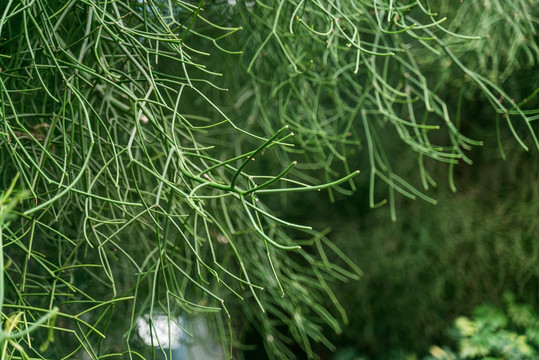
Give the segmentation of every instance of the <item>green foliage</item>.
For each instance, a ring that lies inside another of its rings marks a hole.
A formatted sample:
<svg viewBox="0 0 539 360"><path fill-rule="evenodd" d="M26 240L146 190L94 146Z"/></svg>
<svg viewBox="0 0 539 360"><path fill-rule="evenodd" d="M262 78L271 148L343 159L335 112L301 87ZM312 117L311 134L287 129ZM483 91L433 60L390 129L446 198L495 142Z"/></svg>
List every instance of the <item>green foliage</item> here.
<svg viewBox="0 0 539 360"><path fill-rule="evenodd" d="M278 164L277 175L252 173L250 163L264 152L266 158L279 158L283 147L292 146L291 134L285 125L264 139L237 126L204 93L206 85L222 91L213 81L219 74L204 67L205 50L220 51L216 40L210 45L202 32L217 33L222 40L239 29L217 25L208 20L222 12L224 4L215 4L203 18L200 5L164 2L116 2L110 3L35 1L24 3L10 1L2 4L2 74L1 78L2 116L0 151L2 158L1 178L5 185L20 172L20 186L29 194L18 209L19 219L6 229L6 256L13 265L6 269L6 306L34 320L58 306L61 311L51 342L43 331L36 344L29 338L20 339L29 354L97 357L130 351L136 338L135 321L139 315L165 313L172 317L185 313L210 313L230 357L244 318L230 312L249 302L248 320L259 324L276 356L292 356L269 316L279 318L309 354L311 340L324 341L319 320L338 330L339 320L319 304L330 292L327 281L358 277L299 248L319 243L321 250L324 238L311 236L310 228L279 219L258 199L263 193L317 190L351 179L355 172L333 183L311 186L285 176L296 163ZM236 153L230 155L227 138L244 135L232 148ZM292 238L287 228L308 232ZM296 249L294 257L284 254Z"/></svg>
<svg viewBox="0 0 539 360"><path fill-rule="evenodd" d="M537 315L529 305L516 303L513 294L505 293L506 306L504 311L492 305L481 305L474 309L471 319L463 316L456 319L454 327L455 335L458 341L458 351L455 352L435 346L431 348L431 356L426 359L452 360L463 359L479 359L492 360L505 359L509 360L534 359L539 355L539 319Z"/></svg>
<svg viewBox="0 0 539 360"><path fill-rule="evenodd" d="M352 292L347 286L342 288L344 308L349 309L349 317L354 326L345 330L344 336L337 340L343 347L352 344L373 359L398 359L393 350L423 354L431 343L447 342L444 336L445 330L459 314L468 313L477 305L487 301L496 302L507 288L537 307L537 256L539 248L536 241L539 215L537 151L521 152L507 128L493 126L504 117L494 117L487 101L481 99L468 81L440 68L434 72L445 74L439 90L440 97L449 98L448 109L456 112L463 130L470 137L483 140L484 145L468 154L475 166L451 165L448 170L434 166L433 177L439 179L449 175L449 184L439 183L434 192L439 204L434 207L422 203L396 200L397 223L389 227L385 224L386 213L368 211L357 205L365 201L365 195L360 193L350 201L342 199L337 205L347 211L332 217L332 210L321 214L320 221L332 227L337 244L360 265L365 275ZM505 57L506 49L513 43L505 41L515 22L504 17L494 24L489 34L500 50L461 54L467 63L478 64L478 58L496 57L500 61L515 61L512 76L504 82L516 99L522 99L539 87L538 66L526 62L522 52L515 58ZM460 15L448 29L474 28L478 19L487 19L493 13L480 6L486 2L464 2L463 12L448 4L443 10L459 11ZM413 159L401 155L392 168L404 178L418 178ZM398 144L396 138L385 135L385 145L394 153L406 153L406 148ZM516 130L528 144L533 140L531 134L524 132L526 123L515 123ZM491 11L497 11L518 2L492 2ZM530 96L525 111L537 111L538 99ZM527 41L520 43L536 47L535 34L530 30ZM537 5L528 1L531 18L537 19ZM484 77L492 78L488 66L479 70ZM508 162L501 161L502 155ZM475 45L484 44L478 40Z"/></svg>
<svg viewBox="0 0 539 360"><path fill-rule="evenodd" d="M2 317L3 328L0 328L0 353L5 354L9 352L18 352L22 358L29 358L23 347L19 345L20 339L36 331L38 327L44 324L54 324L54 318L58 311L56 307L52 309L34 323L29 323L24 316L24 312L18 312L10 314L4 314L3 306L5 286L3 272L0 276L0 313ZM21 197L21 194L17 195L13 193L17 180L16 178L5 192L0 193L0 269L6 269L11 264L4 265L4 254L3 250L4 244L3 233L5 228L9 225L12 215L12 210Z"/></svg>
<svg viewBox="0 0 539 360"><path fill-rule="evenodd" d="M245 7L240 14L247 20L242 59L247 73L236 75L246 85L239 90L241 100L233 106L238 116L250 119L260 118L265 132L290 124L303 151L287 147L288 157L303 159L295 170L318 168L324 170L321 176L328 181L353 168L367 169L365 177L369 179L369 205L374 208L389 202L393 221L396 217L395 200L397 194L436 203L426 192L437 185L437 178L431 175L432 159L449 164L450 168L460 162L472 163L466 151L482 142L471 140L460 131L463 100L475 104L483 97L501 116L523 148L538 145L531 124L535 115L534 107L527 111L524 104L535 96L533 87L512 86L510 95L501 86L516 69L531 68L537 63L537 48L534 25L539 10L534 1L514 1L467 2L457 6L451 2L436 2L436 11L421 3L407 4L396 2L365 1L329 4L305 1L280 2L278 9L261 6ZM414 176L396 170L395 152L416 161ZM521 109L513 109L515 100L527 97ZM522 14L512 20L501 15L513 12ZM350 195L350 191L336 186L335 191ZM313 180L311 174L297 173L305 179ZM508 42L507 37L516 34L514 41ZM505 69L503 77L498 70L499 66ZM330 188L330 199L335 199Z"/></svg>
<svg viewBox="0 0 539 360"><path fill-rule="evenodd" d="M440 13L456 12L448 29L455 34L463 31L486 38L486 41L477 41L465 43L458 47L459 55L466 57L466 64L476 63L477 70L491 81L497 83L503 83L513 76L516 70L531 68L536 65L539 54L539 47L536 40L537 15L539 10L535 2L524 0L509 1L489 0L481 1L463 1L461 6L457 8L447 3L440 9Z"/></svg>
<svg viewBox="0 0 539 360"><path fill-rule="evenodd" d="M332 290L335 282L357 279L361 273L323 231L291 222L280 207L298 198L307 207L306 198L292 193L327 189L332 200L336 191L351 196L358 167L367 172L370 208L388 203L395 220L397 195L437 202L424 193L436 184L432 163L472 162L467 151L480 143L463 134L459 106L441 89L446 83L478 89L494 113L503 117L523 149L537 143L532 125L538 112L529 106L537 94L532 90L514 100L504 89L503 80L522 64L535 64L533 39L536 8L531 0L513 3L530 15L514 20L511 29L522 34L506 49L493 42L501 58L513 53L516 58L505 73L489 72L491 59L474 61L467 54L485 39L469 31L443 26L446 19L435 14L427 3L389 0L336 2L282 0L274 3L210 1L26 1L8 1L0 3L0 162L0 188L7 189L19 173L17 187L24 196L13 213L18 217L2 230L6 257L3 318L24 319L18 326L34 329L33 336L18 337L16 345L32 357L142 357L145 351L134 330L137 317L166 314L171 320L180 315L205 316L229 357L236 356L244 328L253 327L260 333L268 356L278 359L294 358L293 342L310 358L315 357L314 342L332 348L326 329L341 332L347 316ZM402 157L412 159L417 176L397 176ZM458 21L455 7L438 6ZM326 206L318 195L310 213ZM502 15L507 6L494 3L493 11ZM55 321L43 322L59 307ZM156 343L151 356L164 349ZM459 100L474 92L462 91Z"/></svg>

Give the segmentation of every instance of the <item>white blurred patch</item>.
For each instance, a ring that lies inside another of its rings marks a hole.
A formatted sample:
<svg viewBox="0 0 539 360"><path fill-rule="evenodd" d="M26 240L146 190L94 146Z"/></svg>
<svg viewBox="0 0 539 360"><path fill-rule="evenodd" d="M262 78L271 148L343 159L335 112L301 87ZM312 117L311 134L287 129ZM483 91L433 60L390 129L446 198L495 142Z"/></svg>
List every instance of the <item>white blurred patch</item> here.
<svg viewBox="0 0 539 360"><path fill-rule="evenodd" d="M148 346L159 347L172 350L172 355L171 360L225 360L225 355L221 345L215 342L210 333L208 326L202 317L194 316L180 316L169 320L167 316L162 314L153 316L150 323L149 313L138 318L136 325L139 335L143 342Z"/></svg>
<svg viewBox="0 0 539 360"><path fill-rule="evenodd" d="M139 335L146 345L151 346L159 346L163 348L175 348L180 347L183 331L179 322L174 319L170 319L165 315L160 315L152 316L152 326L150 326L150 322L149 315L147 314L137 319L137 329Z"/></svg>

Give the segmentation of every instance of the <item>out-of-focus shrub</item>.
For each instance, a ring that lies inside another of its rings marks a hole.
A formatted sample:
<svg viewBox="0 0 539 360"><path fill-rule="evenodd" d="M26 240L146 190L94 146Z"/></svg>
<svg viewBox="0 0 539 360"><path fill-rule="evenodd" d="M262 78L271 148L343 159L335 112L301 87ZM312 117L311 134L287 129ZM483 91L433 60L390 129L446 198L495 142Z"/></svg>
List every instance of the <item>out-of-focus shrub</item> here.
<svg viewBox="0 0 539 360"><path fill-rule="evenodd" d="M491 360L505 359L509 360L536 359L539 355L539 318L530 305L516 303L513 294L506 293L504 297L506 304L503 310L490 304L484 304L475 308L471 318L463 316L457 318L452 329L453 336L457 339L458 345L456 349L445 347L433 346L430 350L431 355L425 359L428 360L486 359Z"/></svg>

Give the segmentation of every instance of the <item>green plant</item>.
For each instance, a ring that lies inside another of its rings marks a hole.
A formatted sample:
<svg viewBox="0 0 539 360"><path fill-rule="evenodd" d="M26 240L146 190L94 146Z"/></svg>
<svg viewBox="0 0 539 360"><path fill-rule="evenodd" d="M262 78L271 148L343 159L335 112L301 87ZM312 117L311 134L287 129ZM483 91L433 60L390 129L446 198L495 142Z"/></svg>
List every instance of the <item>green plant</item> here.
<svg viewBox="0 0 539 360"><path fill-rule="evenodd" d="M54 316L58 313L58 308L54 308L39 319L32 323L32 322L23 317L25 312L14 313L9 315L3 313L3 308L4 295L5 287L3 271L0 277L0 313L6 320L2 319L3 328L0 328L0 353L3 360L8 352L8 348L12 348L19 352L21 357L29 358L23 347L19 345L18 340L28 335L37 330L41 325L54 323ZM21 195L14 195L14 190L17 178L15 178L10 187L4 192L0 194L0 269L5 270L10 265L4 265L4 252L3 254L4 243L3 236L4 228L8 226L10 221L10 213L20 199Z"/></svg>
<svg viewBox="0 0 539 360"><path fill-rule="evenodd" d="M483 359L487 360L506 359L510 360L525 359L535 359L539 353L539 318L530 305L516 303L513 294L505 293L506 308L502 310L489 304L478 306L473 312L471 319L463 316L456 318L454 328L455 336L458 340L458 351L453 351L435 346L431 348L431 359L451 360L455 359Z"/></svg>
<svg viewBox="0 0 539 360"><path fill-rule="evenodd" d="M215 1L84 1L9 0L0 4L0 111L0 180L5 188L20 173L19 188L28 194L16 209L18 218L4 229L6 259L12 265L3 269L6 279L4 308L37 320L57 307L56 322L20 339L19 345L31 356L99 357L142 357L145 350L136 339L135 322L139 316L165 313L171 320L181 314L207 314L229 358L237 353L238 336L246 326L254 326L262 337L269 357L294 358L291 343L296 342L308 357L315 357L313 342L331 347L325 328L339 332L348 319L332 290L333 282L359 278L360 270L321 231L283 219L279 206L294 199L290 193L326 189L333 200L335 191L351 195L361 153L368 157L369 201L372 208L389 202L393 219L396 215L396 194L436 202L424 193L436 183L428 171L427 158L451 164L470 160L465 151L481 143L464 135L449 103L436 93L455 69L467 76L506 121L523 147L537 142L530 123L537 114L507 94L498 82L459 60L459 44L482 40L477 35L459 35L442 27L444 18L437 18L426 2L388 1L357 2L279 1L274 4ZM390 137L402 142L418 165L419 179L409 180L394 173ZM454 65L433 76L432 69L448 59ZM155 345L148 353L167 352L154 338ZM528 27L528 22L516 23L517 29ZM522 130L532 138L522 140ZM378 180L387 185L378 191Z"/></svg>

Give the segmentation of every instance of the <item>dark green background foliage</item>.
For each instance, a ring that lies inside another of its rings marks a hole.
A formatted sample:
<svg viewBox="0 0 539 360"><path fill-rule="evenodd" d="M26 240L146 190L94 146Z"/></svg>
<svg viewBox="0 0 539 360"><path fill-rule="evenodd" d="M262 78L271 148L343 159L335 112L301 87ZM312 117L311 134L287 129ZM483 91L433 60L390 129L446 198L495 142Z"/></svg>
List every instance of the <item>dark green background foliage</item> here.
<svg viewBox="0 0 539 360"><path fill-rule="evenodd" d="M457 316L486 301L497 303L506 289L531 305L537 305L539 182L537 129L539 80L537 34L539 7L532 0L456 2L362 1L191 2L169 1L3 1L0 6L0 190L5 191L17 178L11 198L21 198L10 222L0 222L5 262L4 327L0 341L10 354L66 358L153 355L160 349L144 347L135 330L136 317L146 314L204 318L228 357L329 358L335 344L375 358L391 357L391 352L424 354L431 344L447 341L445 331ZM29 337L13 335L37 322L41 318L48 322ZM252 342L261 345L255 354L246 350ZM21 319L9 330L10 320Z"/></svg>
<svg viewBox="0 0 539 360"><path fill-rule="evenodd" d="M355 291L343 300L353 324L346 333L346 338L372 354L379 354L396 347L414 351L425 351L431 343L445 341L446 330L456 315L469 313L474 306L486 301L498 303L504 291L511 290L530 303L537 304L539 250L536 239L539 228L538 217L537 156L531 157L511 153L515 166L476 165L479 172L490 175L486 180L473 182L461 181L458 194L441 193L438 197L441 203L435 208L414 203L398 208L399 219L395 225L387 227L381 226L387 214L365 215L359 221L353 220L337 225L336 236L339 245L354 253L365 274Z"/></svg>

